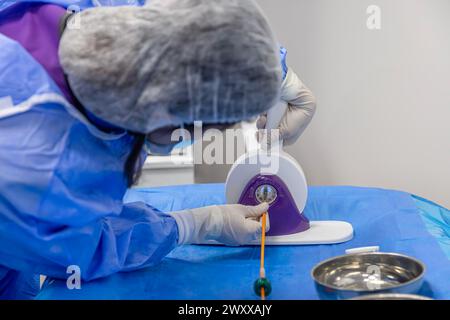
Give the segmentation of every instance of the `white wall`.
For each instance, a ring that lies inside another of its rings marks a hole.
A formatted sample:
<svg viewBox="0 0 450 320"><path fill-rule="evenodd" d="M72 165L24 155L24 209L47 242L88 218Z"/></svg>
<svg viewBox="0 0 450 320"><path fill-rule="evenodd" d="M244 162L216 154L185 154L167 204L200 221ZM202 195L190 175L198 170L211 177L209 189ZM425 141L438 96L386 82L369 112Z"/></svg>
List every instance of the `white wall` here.
<svg viewBox="0 0 450 320"><path fill-rule="evenodd" d="M265 11L281 43L288 48L288 62L315 94L318 101L318 111L313 122L299 142L288 150L302 164L311 185L351 185L374 186L403 190L423 196L450 208L450 0L257 0ZM371 4L380 5L382 12L382 30L371 31L366 28L366 8Z"/></svg>

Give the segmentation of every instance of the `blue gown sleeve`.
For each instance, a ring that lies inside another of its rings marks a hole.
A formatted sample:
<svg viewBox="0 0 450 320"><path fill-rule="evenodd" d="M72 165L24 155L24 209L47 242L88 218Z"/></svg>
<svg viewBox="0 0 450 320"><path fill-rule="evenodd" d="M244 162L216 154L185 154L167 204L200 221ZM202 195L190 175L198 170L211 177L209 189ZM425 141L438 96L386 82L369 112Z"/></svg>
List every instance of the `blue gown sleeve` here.
<svg viewBox="0 0 450 320"><path fill-rule="evenodd" d="M67 279L67 268L72 265L80 267L82 280L90 280L109 275L116 272L133 270L154 265L166 256L177 245L178 229L174 219L146 204L137 202L124 204L122 200L126 187L123 176L123 162L126 157L130 142L127 137L114 141L103 141L94 139L85 126L72 119L61 107L55 106L37 107L18 115L0 119L0 237L0 265L31 274L43 274L53 277Z"/></svg>

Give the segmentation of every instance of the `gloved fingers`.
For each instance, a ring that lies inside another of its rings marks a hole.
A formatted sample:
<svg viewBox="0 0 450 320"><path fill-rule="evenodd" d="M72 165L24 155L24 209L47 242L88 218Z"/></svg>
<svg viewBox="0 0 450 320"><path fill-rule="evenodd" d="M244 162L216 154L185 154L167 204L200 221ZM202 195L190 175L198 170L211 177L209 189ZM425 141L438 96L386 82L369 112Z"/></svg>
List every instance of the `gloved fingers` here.
<svg viewBox="0 0 450 320"><path fill-rule="evenodd" d="M267 213L266 220L266 231L267 233L270 229L270 221L269 216ZM262 215L259 217L257 217L247 218L254 221L259 222L261 223L262 221Z"/></svg>
<svg viewBox="0 0 450 320"><path fill-rule="evenodd" d="M247 219L245 222L245 226L249 240L255 240L260 238L262 233L262 227L261 222L258 222L253 220Z"/></svg>
<svg viewBox="0 0 450 320"><path fill-rule="evenodd" d="M251 239L252 240L260 239L262 234L262 227L261 218L259 222L253 220L247 219L246 221L247 225L247 229L248 227L250 231L254 230L254 232ZM266 233L270 230L270 226L269 215L266 215L266 224L265 233Z"/></svg>
<svg viewBox="0 0 450 320"><path fill-rule="evenodd" d="M268 211L269 206L267 203L263 202L256 206L248 206L244 207L247 209L244 212L244 217L247 218L258 218L262 216L262 214Z"/></svg>
<svg viewBox="0 0 450 320"><path fill-rule="evenodd" d="M266 225L265 232L268 232L270 229L270 221L269 214L267 214L266 217ZM255 221L259 221L257 222L261 223L261 227L262 225L262 215L260 218Z"/></svg>
<svg viewBox="0 0 450 320"><path fill-rule="evenodd" d="M316 100L310 89L306 87L295 73L290 69L289 69L285 80L283 81L281 99L288 103L288 110L280 124L280 135L284 142L284 145L289 145L295 142L307 127L315 113L316 109Z"/></svg>
<svg viewBox="0 0 450 320"><path fill-rule="evenodd" d="M267 120L267 114L265 113L259 116L256 122L256 126L258 130L255 133L256 136L256 140L259 142L263 141L264 135L264 130Z"/></svg>
<svg viewBox="0 0 450 320"><path fill-rule="evenodd" d="M265 114L261 114L258 118L256 122L257 129L264 129L267 121L267 113L263 113Z"/></svg>
<svg viewBox="0 0 450 320"><path fill-rule="evenodd" d="M255 132L256 139L258 143L262 143L266 139L265 137L265 133L263 129L260 129Z"/></svg>
<svg viewBox="0 0 450 320"><path fill-rule="evenodd" d="M255 135L258 143L262 143L273 144L281 139L282 139L282 132L281 127L278 128L279 132L272 130L269 132L263 129L260 129L256 131Z"/></svg>

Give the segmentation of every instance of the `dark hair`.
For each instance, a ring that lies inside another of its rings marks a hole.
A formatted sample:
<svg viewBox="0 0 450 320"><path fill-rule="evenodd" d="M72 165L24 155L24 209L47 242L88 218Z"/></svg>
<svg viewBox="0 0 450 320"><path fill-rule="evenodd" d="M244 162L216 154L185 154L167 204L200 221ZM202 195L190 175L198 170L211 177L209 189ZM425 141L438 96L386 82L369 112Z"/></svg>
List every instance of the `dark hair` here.
<svg viewBox="0 0 450 320"><path fill-rule="evenodd" d="M139 157L143 147L145 143L146 135L138 133L131 133L132 136L134 136L134 141L133 146L124 165L124 171L125 177L127 181L128 187L130 187L135 183L136 183L140 176L141 171L138 167Z"/></svg>

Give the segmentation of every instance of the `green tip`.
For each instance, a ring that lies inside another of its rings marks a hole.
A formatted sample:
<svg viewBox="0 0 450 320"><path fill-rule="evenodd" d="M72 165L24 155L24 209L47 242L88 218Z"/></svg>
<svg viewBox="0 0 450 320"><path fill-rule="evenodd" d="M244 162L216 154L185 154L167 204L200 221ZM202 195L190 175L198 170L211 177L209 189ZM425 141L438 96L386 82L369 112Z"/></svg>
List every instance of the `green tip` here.
<svg viewBox="0 0 450 320"><path fill-rule="evenodd" d="M259 296L261 296L261 289L263 286L265 293L265 297L269 296L272 290L271 284L269 280L266 278L258 278L254 283L254 289L255 293Z"/></svg>

